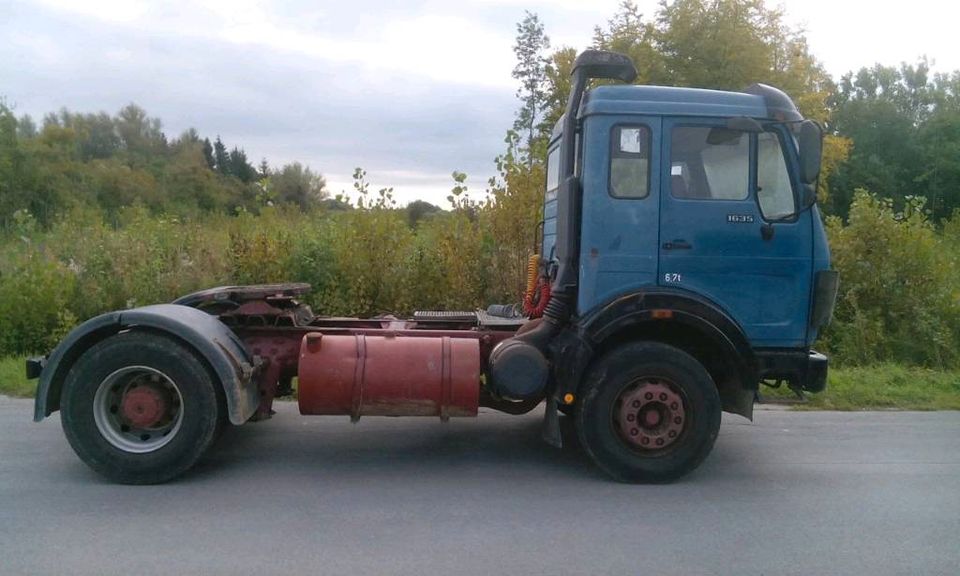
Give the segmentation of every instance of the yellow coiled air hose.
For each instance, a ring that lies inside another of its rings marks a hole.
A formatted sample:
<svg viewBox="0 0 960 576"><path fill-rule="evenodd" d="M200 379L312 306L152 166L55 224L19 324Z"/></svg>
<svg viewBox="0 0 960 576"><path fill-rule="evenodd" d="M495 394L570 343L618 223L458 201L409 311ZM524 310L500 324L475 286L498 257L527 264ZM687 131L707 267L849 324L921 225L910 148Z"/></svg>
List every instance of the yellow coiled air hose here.
<svg viewBox="0 0 960 576"><path fill-rule="evenodd" d="M527 281L525 297L525 301L532 301L537 287L537 283L539 272L540 258L540 254L533 254L528 258L527 275Z"/></svg>

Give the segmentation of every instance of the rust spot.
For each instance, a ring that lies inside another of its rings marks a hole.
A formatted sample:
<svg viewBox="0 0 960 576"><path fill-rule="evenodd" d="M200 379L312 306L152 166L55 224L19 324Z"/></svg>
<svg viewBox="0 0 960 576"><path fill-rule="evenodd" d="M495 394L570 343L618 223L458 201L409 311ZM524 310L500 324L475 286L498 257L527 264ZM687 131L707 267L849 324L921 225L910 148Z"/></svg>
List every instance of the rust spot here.
<svg viewBox="0 0 960 576"><path fill-rule="evenodd" d="M407 399L388 400L382 399L362 403L361 413L365 415L388 416L436 416L439 411L439 407L436 402L429 400Z"/></svg>
<svg viewBox="0 0 960 576"><path fill-rule="evenodd" d="M306 347L310 353L316 353L320 348L322 340L323 334L319 332L312 332L305 335Z"/></svg>

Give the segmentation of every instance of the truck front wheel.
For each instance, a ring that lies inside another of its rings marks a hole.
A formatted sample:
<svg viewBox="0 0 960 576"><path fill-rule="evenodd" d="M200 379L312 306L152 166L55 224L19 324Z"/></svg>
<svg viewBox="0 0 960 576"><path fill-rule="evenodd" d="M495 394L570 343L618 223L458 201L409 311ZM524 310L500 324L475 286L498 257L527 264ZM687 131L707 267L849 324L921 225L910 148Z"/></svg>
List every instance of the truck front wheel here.
<svg viewBox="0 0 960 576"><path fill-rule="evenodd" d="M705 368L689 354L672 346L654 342L635 342L620 346L599 359L589 371L583 387L576 415L577 430L581 444L597 465L617 480L627 482L667 482L680 477L696 468L708 455L718 434L721 418L721 406L717 388Z"/></svg>
<svg viewBox="0 0 960 576"><path fill-rule="evenodd" d="M127 484L153 484L169 480L193 466L213 442L225 419L222 396L205 366L192 350L170 338L150 333L133 331L118 334L94 345L79 358L65 379L61 402L61 420L67 439L78 456L94 470L114 481Z"/></svg>

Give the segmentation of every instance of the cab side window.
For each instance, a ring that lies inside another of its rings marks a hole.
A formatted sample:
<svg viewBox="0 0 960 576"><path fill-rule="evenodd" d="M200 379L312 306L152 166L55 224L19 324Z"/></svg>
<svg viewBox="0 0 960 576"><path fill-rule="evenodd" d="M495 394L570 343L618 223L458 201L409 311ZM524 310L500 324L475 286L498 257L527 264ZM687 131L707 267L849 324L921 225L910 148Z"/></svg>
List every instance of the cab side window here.
<svg viewBox="0 0 960 576"><path fill-rule="evenodd" d="M748 133L723 127L691 126L681 126L673 129L671 137L671 193L674 198L689 199L742 200L749 196L749 167L750 139Z"/></svg>
<svg viewBox="0 0 960 576"><path fill-rule="evenodd" d="M546 191L548 200L556 195L556 191L559 187L559 156L560 148L557 146L548 153L546 176Z"/></svg>
<svg viewBox="0 0 960 576"><path fill-rule="evenodd" d="M759 204L763 217L768 220L778 219L796 213L796 208L790 178L780 140L776 133L770 132L765 132L758 135L757 140L758 147L757 182L757 195Z"/></svg>
<svg viewBox="0 0 960 576"><path fill-rule="evenodd" d="M651 132L646 126L616 126L612 131L612 135L610 163L610 194L615 197L639 199L646 198L649 194Z"/></svg>

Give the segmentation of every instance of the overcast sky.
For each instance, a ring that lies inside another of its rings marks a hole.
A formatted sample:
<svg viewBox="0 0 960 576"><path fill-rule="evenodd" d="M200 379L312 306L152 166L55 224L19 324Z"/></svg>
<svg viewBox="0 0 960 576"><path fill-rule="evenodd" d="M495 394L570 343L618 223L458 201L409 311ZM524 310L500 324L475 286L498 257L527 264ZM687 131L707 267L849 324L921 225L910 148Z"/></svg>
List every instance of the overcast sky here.
<svg viewBox="0 0 960 576"><path fill-rule="evenodd" d="M20 113L40 117L63 106L78 112L115 111L133 101L161 120L170 137L191 126L212 139L219 134L228 146L241 145L254 163L265 157L275 166L298 159L326 175L331 192L349 191L353 167L364 166L374 187L392 185L401 204L419 197L444 206L453 169L468 173L471 190L481 195L517 106L512 70L515 26L526 8L539 14L554 46L587 47L595 25L603 23L616 11L618 0L520 0L398 1L382 0L267 2L240 0L143 2L139 0L0 0L0 95ZM944 71L960 68L954 3L914 0L895 10L882 1L794 0L784 3L789 23L805 27L812 50L834 76L876 62L895 64L927 55ZM657 0L637 1L644 14L653 14Z"/></svg>

